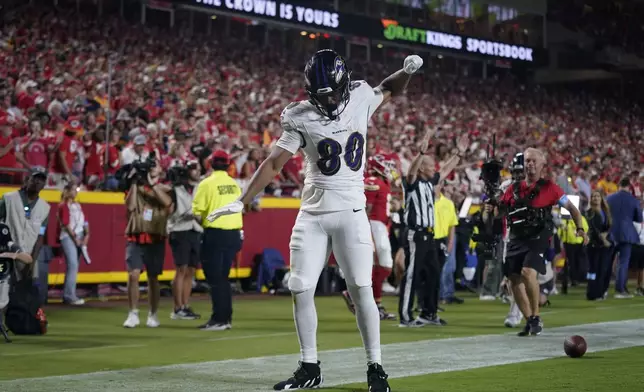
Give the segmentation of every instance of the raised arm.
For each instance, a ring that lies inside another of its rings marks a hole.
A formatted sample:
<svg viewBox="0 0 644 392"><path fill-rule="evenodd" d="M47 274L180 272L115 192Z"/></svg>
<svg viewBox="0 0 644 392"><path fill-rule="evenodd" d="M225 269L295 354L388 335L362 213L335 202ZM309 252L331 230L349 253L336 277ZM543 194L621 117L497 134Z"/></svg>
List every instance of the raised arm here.
<svg viewBox="0 0 644 392"><path fill-rule="evenodd" d="M463 134L460 138L457 145L459 152L453 155L441 166L439 171L441 179L446 177L455 169L463 155L467 150L469 146L469 138L467 134Z"/></svg>
<svg viewBox="0 0 644 392"><path fill-rule="evenodd" d="M406 179L407 183L411 184L415 183L417 178L418 172L422 164L423 159L429 145L429 140L434 136L435 132L434 128L428 127L419 147L419 152L412 162L408 171Z"/></svg>
<svg viewBox="0 0 644 392"><path fill-rule="evenodd" d="M423 64L423 61L421 57L417 55L409 55L404 61L403 68L397 71L386 78L374 89L377 93L381 93L383 96L383 103L387 101L392 97L402 94L409 82L413 74L419 70Z"/></svg>

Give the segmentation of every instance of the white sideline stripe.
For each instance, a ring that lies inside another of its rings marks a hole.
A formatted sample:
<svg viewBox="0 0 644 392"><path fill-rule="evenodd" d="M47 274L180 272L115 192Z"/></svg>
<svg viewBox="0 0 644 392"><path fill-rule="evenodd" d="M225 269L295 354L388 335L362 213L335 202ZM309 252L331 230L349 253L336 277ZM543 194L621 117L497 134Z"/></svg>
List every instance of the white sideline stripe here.
<svg viewBox="0 0 644 392"><path fill-rule="evenodd" d="M295 334L294 330L293 332L274 333L270 334L243 335L239 336L233 336L217 338L207 339L207 341L223 341L232 340L251 339L260 338L275 337L286 336Z"/></svg>
<svg viewBox="0 0 644 392"><path fill-rule="evenodd" d="M519 338L513 334L491 335L402 343L383 345L384 366L392 378L397 378L541 360L563 356L563 342L569 335L578 334L584 336L588 343L590 353L644 345L644 319L581 325L547 329L541 337ZM271 390L273 384L290 375L297 364L300 355L294 354L243 359L131 369L5 381L0 381L0 389L14 392L41 391L93 392L133 390L151 392L186 390L201 392L223 391L230 392L262 392ZM365 354L362 348L345 349L319 352L326 381L325 386L332 386L365 382Z"/></svg>
<svg viewBox="0 0 644 392"><path fill-rule="evenodd" d="M35 351L31 352L9 353L0 353L0 357L18 356L37 355L41 355L55 353L70 352L90 350L94 351L95 350L115 349L120 348L135 348L148 347L144 344L138 344L136 345L113 345L94 347L73 348L67 349L43 350Z"/></svg>

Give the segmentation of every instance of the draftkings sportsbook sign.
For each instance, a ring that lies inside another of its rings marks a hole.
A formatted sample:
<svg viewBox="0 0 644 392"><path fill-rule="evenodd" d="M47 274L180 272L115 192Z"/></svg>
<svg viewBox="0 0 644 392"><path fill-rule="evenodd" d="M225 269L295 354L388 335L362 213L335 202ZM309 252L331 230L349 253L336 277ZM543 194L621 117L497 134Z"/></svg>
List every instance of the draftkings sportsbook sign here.
<svg viewBox="0 0 644 392"><path fill-rule="evenodd" d="M458 35L410 27L401 26L395 21L382 19L384 37L388 40L395 41L402 41L408 43L424 45L441 48L503 58L507 59L533 62L533 49L528 47L521 46L502 43L473 38L468 38Z"/></svg>
<svg viewBox="0 0 644 392"><path fill-rule="evenodd" d="M409 26L405 26L394 20L370 18L365 16L336 12L331 10L309 7L310 2L298 0L282 1L260 0L179 0L175 2L201 7L207 10L216 10L258 20L284 22L314 31L318 29L330 32L336 31L338 35L365 37L381 41L388 41L404 43L414 45L428 49L435 48L496 58L531 63L536 62L535 49L529 47L502 43Z"/></svg>

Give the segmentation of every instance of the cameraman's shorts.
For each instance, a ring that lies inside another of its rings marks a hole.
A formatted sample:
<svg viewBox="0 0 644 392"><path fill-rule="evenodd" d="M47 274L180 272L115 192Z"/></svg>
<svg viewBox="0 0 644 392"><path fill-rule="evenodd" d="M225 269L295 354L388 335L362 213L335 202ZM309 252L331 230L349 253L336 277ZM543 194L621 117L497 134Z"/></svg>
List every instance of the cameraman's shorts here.
<svg viewBox="0 0 644 392"><path fill-rule="evenodd" d="M183 231L171 232L169 236L169 243L172 251L174 262L176 267L180 267L186 265L195 268L199 265L200 261L201 239L202 233L192 230Z"/></svg>
<svg viewBox="0 0 644 392"><path fill-rule="evenodd" d="M529 250L530 251L523 252L506 257L503 267L504 275L508 277L512 275L521 275L521 272L524 267L530 268L535 270L542 275L546 273L546 266L545 251L541 251Z"/></svg>
<svg viewBox="0 0 644 392"><path fill-rule="evenodd" d="M163 270L165 255L165 241L151 244L140 244L133 242L127 242L126 249L126 262L128 271L145 269L149 277L150 276L157 276L162 274Z"/></svg>

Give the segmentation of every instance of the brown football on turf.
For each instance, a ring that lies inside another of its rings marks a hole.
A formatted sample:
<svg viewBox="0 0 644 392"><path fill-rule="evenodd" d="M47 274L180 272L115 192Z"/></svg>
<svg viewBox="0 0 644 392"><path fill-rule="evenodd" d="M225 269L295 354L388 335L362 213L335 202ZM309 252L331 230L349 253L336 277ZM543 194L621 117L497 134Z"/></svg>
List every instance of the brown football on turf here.
<svg viewBox="0 0 644 392"><path fill-rule="evenodd" d="M567 355L572 358L577 358L581 357L586 353L587 349L587 344L584 338L580 336L576 335L570 337L565 340L564 345L564 350Z"/></svg>

